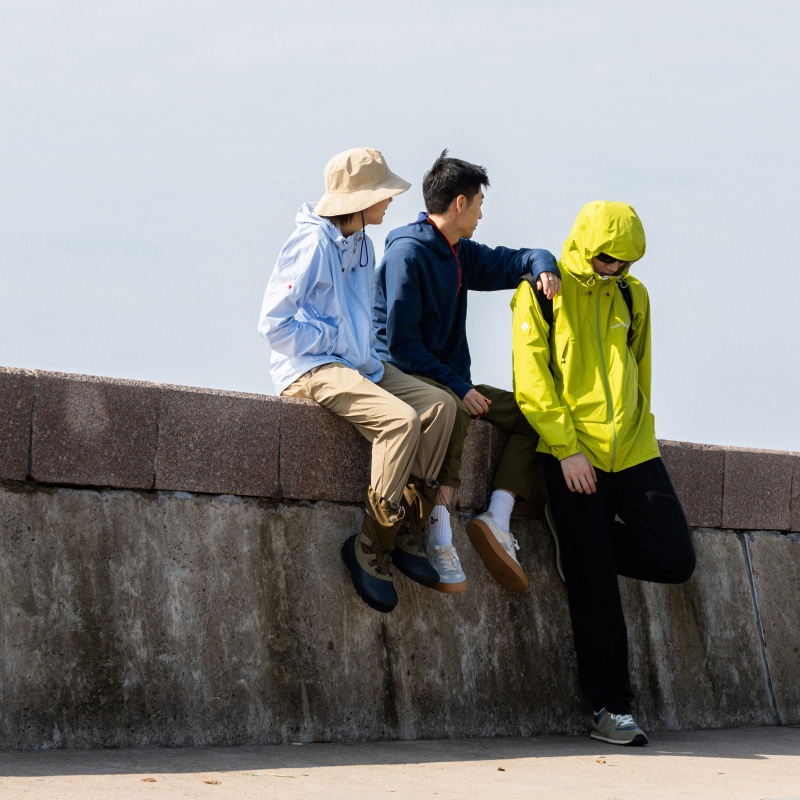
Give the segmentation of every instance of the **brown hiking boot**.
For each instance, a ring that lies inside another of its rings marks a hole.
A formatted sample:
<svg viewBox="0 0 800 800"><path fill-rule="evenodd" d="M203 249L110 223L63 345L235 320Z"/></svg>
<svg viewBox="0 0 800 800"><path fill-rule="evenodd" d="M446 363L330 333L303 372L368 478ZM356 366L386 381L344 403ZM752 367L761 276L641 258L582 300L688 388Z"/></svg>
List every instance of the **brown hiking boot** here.
<svg viewBox="0 0 800 800"><path fill-rule="evenodd" d="M392 560L394 565L409 578L429 588L436 586L440 579L438 572L429 562L426 552L426 534L425 527L435 504L438 492L438 482L414 477L411 482L405 487L401 504L405 512L405 518L396 539Z"/></svg>
<svg viewBox="0 0 800 800"><path fill-rule="evenodd" d="M342 547L341 554L350 571L354 586L360 597L375 610L388 613L397 605L398 599L393 583L391 568L391 553L397 533L401 526L404 513L403 509L380 497L373 489L369 487L363 521L360 533L347 539Z"/></svg>

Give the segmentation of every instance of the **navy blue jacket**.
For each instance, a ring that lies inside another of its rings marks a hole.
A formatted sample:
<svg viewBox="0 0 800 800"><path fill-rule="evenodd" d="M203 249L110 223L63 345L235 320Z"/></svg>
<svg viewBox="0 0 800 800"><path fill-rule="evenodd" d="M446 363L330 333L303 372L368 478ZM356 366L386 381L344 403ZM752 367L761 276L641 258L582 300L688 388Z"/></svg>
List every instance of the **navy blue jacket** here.
<svg viewBox="0 0 800 800"><path fill-rule="evenodd" d="M522 274L531 273L536 277L546 270L560 276L555 257L547 250L529 249L490 248L468 239L461 239L456 246L457 260L445 236L422 213L415 222L390 232L386 241L385 254L376 274L376 292L373 319L373 330L377 340L376 349L379 356L405 372L421 374L452 389L460 399L472 388L470 371L471 359L466 336L467 290L487 291L517 288Z"/></svg>

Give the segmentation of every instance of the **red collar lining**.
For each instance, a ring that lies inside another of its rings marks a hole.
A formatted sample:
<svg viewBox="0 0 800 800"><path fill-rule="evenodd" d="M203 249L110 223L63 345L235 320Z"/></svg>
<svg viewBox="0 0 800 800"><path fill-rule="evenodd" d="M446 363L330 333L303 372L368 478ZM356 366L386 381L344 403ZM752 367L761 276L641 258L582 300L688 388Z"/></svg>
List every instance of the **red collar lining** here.
<svg viewBox="0 0 800 800"><path fill-rule="evenodd" d="M427 221L433 226L446 241L453 255L457 265L458 277L457 294L459 293L462 285L462 272L460 262L456 248L452 245L433 220L427 217Z"/></svg>

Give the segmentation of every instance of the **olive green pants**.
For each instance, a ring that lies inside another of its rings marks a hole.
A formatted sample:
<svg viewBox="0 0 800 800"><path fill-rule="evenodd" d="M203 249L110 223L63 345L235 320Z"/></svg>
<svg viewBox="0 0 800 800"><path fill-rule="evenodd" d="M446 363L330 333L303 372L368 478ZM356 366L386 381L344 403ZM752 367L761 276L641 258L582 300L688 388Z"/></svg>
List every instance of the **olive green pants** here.
<svg viewBox="0 0 800 800"><path fill-rule="evenodd" d="M508 435L491 487L511 492L524 501L530 496L539 454L535 451L540 437L529 424L519 408L512 392L485 385L475 385L475 389L491 401L488 413L480 417ZM419 374L414 374L415 378L450 394L456 400L456 418L441 468L437 479L441 485L458 488L464 442L472 420L466 407L451 389Z"/></svg>

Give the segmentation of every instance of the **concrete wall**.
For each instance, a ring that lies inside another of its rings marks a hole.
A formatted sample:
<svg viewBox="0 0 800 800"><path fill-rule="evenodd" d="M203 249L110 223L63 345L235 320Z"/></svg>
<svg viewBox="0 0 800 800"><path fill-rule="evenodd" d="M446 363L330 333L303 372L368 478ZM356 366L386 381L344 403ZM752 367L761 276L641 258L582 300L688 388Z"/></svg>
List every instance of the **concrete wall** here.
<svg viewBox="0 0 800 800"><path fill-rule="evenodd" d="M518 505L513 527L532 586L522 595L506 591L489 577L462 530L472 511L487 503L488 478L503 441L483 422L469 434L454 534L471 584L464 596L445 596L397 577L400 606L390 615L376 614L355 596L337 550L361 522L360 501L368 480L368 447L351 427L312 403L260 396L0 368L0 748L218 744L583 732L588 709L578 694L565 593L552 565L552 544L541 521L542 483L529 503ZM687 585L667 587L621 580L630 636L638 720L651 730L800 723L800 455L664 442L661 448L694 530L699 568Z"/></svg>

